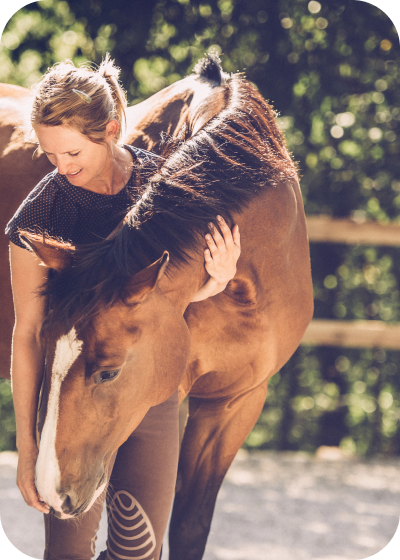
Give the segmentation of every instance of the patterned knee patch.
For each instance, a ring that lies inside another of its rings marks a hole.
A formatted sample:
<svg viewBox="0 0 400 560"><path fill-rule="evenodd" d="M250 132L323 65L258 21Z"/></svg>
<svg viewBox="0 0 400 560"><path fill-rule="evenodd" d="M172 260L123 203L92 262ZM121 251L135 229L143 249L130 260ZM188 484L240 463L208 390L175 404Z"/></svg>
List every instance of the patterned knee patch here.
<svg viewBox="0 0 400 560"><path fill-rule="evenodd" d="M127 491L122 490L115 493L108 511L108 535L107 560L156 560L152 554L156 547L156 540L154 531L150 520L142 507L136 499Z"/></svg>

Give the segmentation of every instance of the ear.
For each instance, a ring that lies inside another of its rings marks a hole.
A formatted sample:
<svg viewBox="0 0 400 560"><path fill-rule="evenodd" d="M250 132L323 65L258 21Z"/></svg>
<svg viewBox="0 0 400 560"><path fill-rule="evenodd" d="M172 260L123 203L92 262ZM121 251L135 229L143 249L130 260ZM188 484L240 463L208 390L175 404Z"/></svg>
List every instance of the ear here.
<svg viewBox="0 0 400 560"><path fill-rule="evenodd" d="M169 255L167 251L165 251L162 256L162 257L146 268L134 275L126 288L124 299L124 303L131 304L138 303L144 300L147 295L155 289L159 280L160 280L164 273L169 261Z"/></svg>
<svg viewBox="0 0 400 560"><path fill-rule="evenodd" d="M113 119L114 120L109 121L106 126L106 138L110 140L111 140L116 137L117 134L119 129L119 125L117 121Z"/></svg>
<svg viewBox="0 0 400 560"><path fill-rule="evenodd" d="M19 234L20 239L30 251L34 252L44 266L60 271L69 266L71 262L75 249L71 244L62 242L44 235L40 235L24 231L20 231Z"/></svg>

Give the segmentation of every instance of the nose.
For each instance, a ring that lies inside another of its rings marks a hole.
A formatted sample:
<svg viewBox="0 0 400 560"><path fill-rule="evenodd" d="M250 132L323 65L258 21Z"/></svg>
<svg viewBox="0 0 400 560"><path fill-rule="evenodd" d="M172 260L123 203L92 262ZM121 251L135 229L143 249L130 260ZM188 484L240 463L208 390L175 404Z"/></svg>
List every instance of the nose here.
<svg viewBox="0 0 400 560"><path fill-rule="evenodd" d="M77 506L77 502L78 502L76 493L75 493L72 489L67 492L60 494L60 499L62 503L61 508L64 514L66 514L71 515L76 514Z"/></svg>
<svg viewBox="0 0 400 560"><path fill-rule="evenodd" d="M56 162L55 162L58 169L58 172L62 175L66 175L68 170L67 169L67 162L63 159L60 157L56 157Z"/></svg>

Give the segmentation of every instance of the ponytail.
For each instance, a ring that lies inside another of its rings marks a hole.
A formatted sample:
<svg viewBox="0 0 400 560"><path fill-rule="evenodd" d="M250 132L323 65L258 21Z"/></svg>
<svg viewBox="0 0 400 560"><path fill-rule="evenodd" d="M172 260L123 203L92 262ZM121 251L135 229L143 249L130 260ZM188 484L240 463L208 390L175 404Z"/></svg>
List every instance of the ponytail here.
<svg viewBox="0 0 400 560"><path fill-rule="evenodd" d="M105 79L109 86L110 90L115 106L115 112L118 117L116 119L120 127L120 133L119 137L122 135L126 128L126 112L125 112L127 105L126 95L119 81L120 69L114 65L114 61L110 57L108 52L101 63L97 71L98 75Z"/></svg>

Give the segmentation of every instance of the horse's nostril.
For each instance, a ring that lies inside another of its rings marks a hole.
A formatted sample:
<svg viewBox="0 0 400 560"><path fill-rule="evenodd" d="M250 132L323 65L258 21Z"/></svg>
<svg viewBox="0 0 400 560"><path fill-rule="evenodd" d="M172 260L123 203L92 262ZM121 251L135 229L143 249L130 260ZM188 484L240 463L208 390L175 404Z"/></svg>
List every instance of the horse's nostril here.
<svg viewBox="0 0 400 560"><path fill-rule="evenodd" d="M61 509L62 509L64 513L68 514L72 512L73 510L73 505L71 499L71 497L67 494L62 494L61 493L60 498L62 502Z"/></svg>

